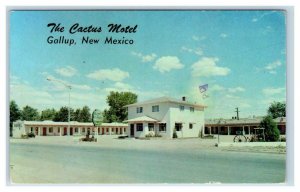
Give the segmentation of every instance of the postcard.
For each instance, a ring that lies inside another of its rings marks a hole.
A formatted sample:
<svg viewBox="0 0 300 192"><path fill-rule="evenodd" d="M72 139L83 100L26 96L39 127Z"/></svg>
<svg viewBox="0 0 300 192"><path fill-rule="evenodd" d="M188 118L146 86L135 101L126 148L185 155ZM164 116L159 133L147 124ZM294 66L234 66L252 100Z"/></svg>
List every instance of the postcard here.
<svg viewBox="0 0 300 192"><path fill-rule="evenodd" d="M29 10L13 9L8 11L9 95L10 116L9 131L9 176L11 185L31 184L187 184L286 184L286 141L288 140L286 123L287 33L287 12L283 9L102 9L76 10Z"/></svg>

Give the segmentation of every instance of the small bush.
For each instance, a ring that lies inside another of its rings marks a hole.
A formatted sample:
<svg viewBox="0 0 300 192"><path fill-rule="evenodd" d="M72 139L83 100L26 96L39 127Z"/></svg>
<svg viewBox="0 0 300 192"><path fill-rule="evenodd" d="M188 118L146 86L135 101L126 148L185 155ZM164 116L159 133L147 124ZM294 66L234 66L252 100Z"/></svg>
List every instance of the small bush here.
<svg viewBox="0 0 300 192"><path fill-rule="evenodd" d="M27 133L27 136L30 138L35 138L35 134L31 132L32 133Z"/></svg>
<svg viewBox="0 0 300 192"><path fill-rule="evenodd" d="M173 138L178 138L177 133L175 128L174 127L173 134Z"/></svg>
<svg viewBox="0 0 300 192"><path fill-rule="evenodd" d="M144 136L146 137L154 137L155 135L156 134L152 131L150 132L149 133Z"/></svg>
<svg viewBox="0 0 300 192"><path fill-rule="evenodd" d="M123 139L128 138L128 136L119 136L118 139Z"/></svg>
<svg viewBox="0 0 300 192"><path fill-rule="evenodd" d="M282 142L286 142L286 137L281 137L280 141Z"/></svg>
<svg viewBox="0 0 300 192"><path fill-rule="evenodd" d="M21 137L23 139L28 139L29 138L27 134L22 134Z"/></svg>

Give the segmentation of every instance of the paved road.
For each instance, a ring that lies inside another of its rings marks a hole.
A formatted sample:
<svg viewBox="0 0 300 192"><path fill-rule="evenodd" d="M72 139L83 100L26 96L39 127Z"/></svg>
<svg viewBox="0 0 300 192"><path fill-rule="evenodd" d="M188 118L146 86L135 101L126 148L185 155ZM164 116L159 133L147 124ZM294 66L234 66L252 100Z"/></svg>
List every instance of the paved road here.
<svg viewBox="0 0 300 192"><path fill-rule="evenodd" d="M14 166L11 169L11 177L13 183L116 183L207 183L211 182L232 183L281 183L285 181L285 155L281 154L250 153L234 152L224 152L216 150L202 150L196 151L182 150L170 152L162 149L153 150L112 149L95 147L81 146L43 145L32 144L12 143L10 146L10 164Z"/></svg>

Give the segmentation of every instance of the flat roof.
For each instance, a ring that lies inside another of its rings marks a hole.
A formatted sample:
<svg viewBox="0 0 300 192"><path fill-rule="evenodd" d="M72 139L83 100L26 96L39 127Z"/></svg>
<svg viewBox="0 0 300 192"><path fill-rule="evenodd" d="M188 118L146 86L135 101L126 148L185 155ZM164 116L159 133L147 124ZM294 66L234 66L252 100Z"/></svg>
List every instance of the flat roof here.
<svg viewBox="0 0 300 192"><path fill-rule="evenodd" d="M69 124L68 122L58 122L50 121L46 120L48 121L18 121L20 122L24 122L24 125L43 126L68 126ZM84 122L70 121L70 127L71 126L94 126L94 124L90 122ZM122 127L127 127L128 125L128 124L116 122L111 122L113 123L103 123L99 126L104 126L115 127L113 126Z"/></svg>
<svg viewBox="0 0 300 192"><path fill-rule="evenodd" d="M206 119L205 121L205 125L232 125L249 124L260 124L261 120L262 122L263 117L257 117L255 118L240 118L239 120L237 119ZM277 124L284 123L286 123L286 117L280 117L273 119Z"/></svg>

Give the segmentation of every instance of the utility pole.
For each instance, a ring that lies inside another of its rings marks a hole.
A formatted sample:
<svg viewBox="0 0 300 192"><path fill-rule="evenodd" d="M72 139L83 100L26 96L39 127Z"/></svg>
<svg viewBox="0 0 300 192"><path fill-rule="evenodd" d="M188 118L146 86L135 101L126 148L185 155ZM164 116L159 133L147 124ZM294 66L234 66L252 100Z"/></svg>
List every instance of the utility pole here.
<svg viewBox="0 0 300 192"><path fill-rule="evenodd" d="M237 114L237 120L239 120L239 114L240 110L239 112L238 107L234 108L237 110L235 111Z"/></svg>

